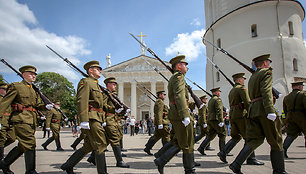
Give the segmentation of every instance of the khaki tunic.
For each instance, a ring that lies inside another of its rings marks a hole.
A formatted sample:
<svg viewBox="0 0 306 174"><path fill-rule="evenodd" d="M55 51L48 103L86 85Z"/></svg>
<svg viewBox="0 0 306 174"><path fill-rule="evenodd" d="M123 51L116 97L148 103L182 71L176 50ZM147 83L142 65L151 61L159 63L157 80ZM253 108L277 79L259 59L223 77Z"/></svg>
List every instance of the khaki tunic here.
<svg viewBox="0 0 306 174"><path fill-rule="evenodd" d="M286 118L288 118L287 123L287 135L295 138L302 132L305 136L306 132L306 91L301 91L297 89L294 89L293 91L286 96L285 97L283 101L283 108L285 115L286 113ZM294 104L295 102L295 106L294 108Z"/></svg>
<svg viewBox="0 0 306 174"><path fill-rule="evenodd" d="M84 143L82 149L86 153L88 153L95 149L98 155L99 154L103 153L106 149L107 146L105 129L102 126L102 124L105 120L105 116L103 112L103 101L104 103L102 92L98 84L98 80L97 80L92 77L88 77L80 80L77 91L77 99L78 119L80 122L89 122L90 130L84 129L82 131L86 135L84 139Z"/></svg>
<svg viewBox="0 0 306 174"><path fill-rule="evenodd" d="M204 128L204 124L207 124L207 119L206 119L207 117L208 109L206 105L206 103L200 110L199 108L199 113L198 124L200 128L200 132L201 132L200 134L201 138L205 136L208 132L208 127Z"/></svg>
<svg viewBox="0 0 306 174"><path fill-rule="evenodd" d="M208 125L208 133L207 137L211 140L213 140L217 134L221 141L225 141L226 133L225 123L223 127L219 127L218 123L223 122L224 124L223 115L223 104L221 98L220 99L217 95L213 95L213 97L209 100L208 105L208 115L207 119Z"/></svg>
<svg viewBox="0 0 306 174"><path fill-rule="evenodd" d="M170 131L169 124L170 122L168 118L168 108L165 104L163 100L159 98L159 99L156 100L154 107L154 122L155 128L154 137L154 141L157 142L161 138L163 143L171 141L170 140ZM158 125L163 125L163 129L158 129Z"/></svg>
<svg viewBox="0 0 306 174"><path fill-rule="evenodd" d="M175 71L173 75L171 77L168 84L168 95L170 103L169 116L169 118L173 126L174 132L175 132L174 139L177 141L171 141L173 142L177 142L177 145L182 149L184 153L189 153L193 152L194 148L194 141L193 124L191 116L189 112L188 105L188 98L189 100L188 92L186 84L184 77L184 74L178 71ZM183 121L185 117L189 117L191 121L191 122L186 128L182 122Z"/></svg>
<svg viewBox="0 0 306 174"><path fill-rule="evenodd" d="M250 100L247 89L245 86L238 83L237 82L231 90L228 97L229 98L230 112L229 112L231 128L231 138L237 142L241 140L241 136L244 139L246 139L246 115L250 104Z"/></svg>
<svg viewBox="0 0 306 174"><path fill-rule="evenodd" d="M275 150L278 151L283 149L282 142L281 126L281 122L278 116L274 122L266 118L269 113L273 113L277 114L273 105L272 84L272 68L258 68L251 76L248 84L248 88L249 94L251 101L257 98L262 97L262 99L251 103L249 109L249 113L247 121L247 131L246 135L247 139L247 144L254 150L263 143L264 139L266 138L271 147L271 150Z"/></svg>
<svg viewBox="0 0 306 174"><path fill-rule="evenodd" d="M18 111L13 109L10 117L10 121L13 125L13 127L16 137L19 141L18 146L19 149L24 152L30 150L34 150L36 146L35 131L37 120L38 114L36 111L22 110ZM45 109L40 97L35 91L27 82L23 80L24 81L12 83L10 86L7 93L3 99L0 104L0 116L12 105L20 104L26 107L31 107L37 109Z"/></svg>
<svg viewBox="0 0 306 174"><path fill-rule="evenodd" d="M9 107L5 112L4 114L0 115L1 130L0 131L0 147L5 147L12 143L16 140L16 137L13 130L14 130L12 125L10 123L9 125L9 120L11 112L11 107ZM1 102L4 97L0 95L0 104Z"/></svg>
<svg viewBox="0 0 306 174"><path fill-rule="evenodd" d="M60 124L64 118L60 111L58 109L54 108L52 108L48 113L47 111L46 122L46 128L50 128L52 132L52 136L55 140L59 140L60 138Z"/></svg>

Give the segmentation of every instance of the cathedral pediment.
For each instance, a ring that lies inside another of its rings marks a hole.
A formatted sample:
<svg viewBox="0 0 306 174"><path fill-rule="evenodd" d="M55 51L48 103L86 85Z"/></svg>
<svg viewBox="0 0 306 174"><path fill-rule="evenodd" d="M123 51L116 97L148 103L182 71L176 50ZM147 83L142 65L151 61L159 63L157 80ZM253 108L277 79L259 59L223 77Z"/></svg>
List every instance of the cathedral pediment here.
<svg viewBox="0 0 306 174"><path fill-rule="evenodd" d="M168 71L157 59L143 55L136 57L123 62L104 69L103 71L102 69L102 75L103 73L118 72L133 72L150 71L154 71L154 67L155 67L160 71ZM171 67L171 65L169 62L165 62L165 63ZM148 64L150 63L151 65Z"/></svg>

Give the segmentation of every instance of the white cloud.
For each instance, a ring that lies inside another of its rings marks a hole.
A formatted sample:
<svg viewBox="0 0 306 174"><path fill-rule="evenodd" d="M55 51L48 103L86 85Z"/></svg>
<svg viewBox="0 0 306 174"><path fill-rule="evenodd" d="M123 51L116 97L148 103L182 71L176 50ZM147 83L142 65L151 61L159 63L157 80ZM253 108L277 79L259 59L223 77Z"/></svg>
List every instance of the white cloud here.
<svg viewBox="0 0 306 174"><path fill-rule="evenodd" d="M68 36L60 37L53 33L50 33L41 28L36 27L38 23L32 11L25 5L17 3L16 0L0 0L0 23L0 48L1 58L3 58L17 69L21 66L30 64L36 66L38 69L38 73L45 72L56 72L62 74L70 80L74 80L78 78L77 74L44 45L47 45L59 52L62 56L67 57L75 64L79 64L81 62L75 56L88 55L92 53L85 48L87 44L85 40L79 37L73 36ZM2 64L1 66L0 72L9 72L10 70Z"/></svg>
<svg viewBox="0 0 306 174"><path fill-rule="evenodd" d="M205 47L203 43L202 42L202 38L205 31L203 28L202 30L198 30L194 31L191 33L186 33L178 34L176 38L174 38L174 42L168 47L166 49L166 55L169 56L176 56L178 53L186 55L188 61L193 61L197 59L201 53L205 52Z"/></svg>
<svg viewBox="0 0 306 174"><path fill-rule="evenodd" d="M201 25L201 21L200 23L199 18L194 18L190 24L192 25L199 26Z"/></svg>

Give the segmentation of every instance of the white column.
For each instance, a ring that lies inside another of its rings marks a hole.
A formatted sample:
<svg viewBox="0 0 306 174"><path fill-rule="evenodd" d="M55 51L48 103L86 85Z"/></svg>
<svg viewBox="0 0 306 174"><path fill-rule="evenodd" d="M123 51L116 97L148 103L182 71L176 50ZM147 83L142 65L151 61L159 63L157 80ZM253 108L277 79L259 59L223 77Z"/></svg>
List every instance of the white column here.
<svg viewBox="0 0 306 174"><path fill-rule="evenodd" d="M151 89L152 95L153 93L156 97L156 81L152 81L150 83L151 85ZM153 119L154 115L154 105L155 103L154 102L150 100L151 102L150 111L150 115ZM155 97L152 96L151 95L152 99L156 100Z"/></svg>
<svg viewBox="0 0 306 174"><path fill-rule="evenodd" d="M118 96L120 100L124 103L124 82L118 82Z"/></svg>
<svg viewBox="0 0 306 174"><path fill-rule="evenodd" d="M169 106L169 102L168 93L168 82L164 81L166 82L163 82L164 86L164 90L166 93L165 103L168 107Z"/></svg>
<svg viewBox="0 0 306 174"><path fill-rule="evenodd" d="M136 102L137 98L136 87L136 83L137 82L133 81L131 83L131 116L135 116L133 117L138 118L137 115L137 103L136 105L137 101Z"/></svg>

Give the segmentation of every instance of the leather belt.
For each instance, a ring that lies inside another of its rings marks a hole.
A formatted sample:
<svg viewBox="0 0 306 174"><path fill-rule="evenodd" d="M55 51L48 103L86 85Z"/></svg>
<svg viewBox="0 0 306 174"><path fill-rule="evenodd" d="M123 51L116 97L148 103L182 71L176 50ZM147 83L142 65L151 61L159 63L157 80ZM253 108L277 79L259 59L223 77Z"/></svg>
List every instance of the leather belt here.
<svg viewBox="0 0 306 174"><path fill-rule="evenodd" d="M19 104L12 104L12 107L13 111L19 111L20 112L24 110L35 112L36 110L34 107L30 106L27 107L23 105Z"/></svg>
<svg viewBox="0 0 306 174"><path fill-rule="evenodd" d="M89 105L89 111L96 111L102 113L103 111L103 109L101 108L95 108L91 105Z"/></svg>
<svg viewBox="0 0 306 174"><path fill-rule="evenodd" d="M253 99L252 98L251 103L253 103L264 99L262 98L264 97L258 97Z"/></svg>
<svg viewBox="0 0 306 174"><path fill-rule="evenodd" d="M6 116L10 116L12 114L8 113L5 113L2 115Z"/></svg>
<svg viewBox="0 0 306 174"><path fill-rule="evenodd" d="M52 119L51 122L54 123L60 123L60 120Z"/></svg>

